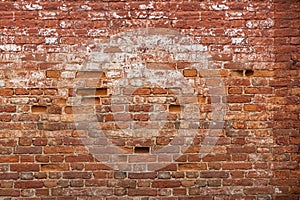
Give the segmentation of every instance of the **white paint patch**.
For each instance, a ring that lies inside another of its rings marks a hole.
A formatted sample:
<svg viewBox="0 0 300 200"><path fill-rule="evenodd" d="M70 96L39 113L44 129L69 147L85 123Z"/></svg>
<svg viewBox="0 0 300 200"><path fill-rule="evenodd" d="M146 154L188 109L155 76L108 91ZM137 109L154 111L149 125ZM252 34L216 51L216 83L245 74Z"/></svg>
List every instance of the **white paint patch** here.
<svg viewBox="0 0 300 200"><path fill-rule="evenodd" d="M267 20L262 20L260 23L260 25L264 28L270 28L274 26L274 23L273 19L269 18L265 19Z"/></svg>
<svg viewBox="0 0 300 200"><path fill-rule="evenodd" d="M242 44L244 40L244 38L232 38L232 44Z"/></svg>
<svg viewBox="0 0 300 200"><path fill-rule="evenodd" d="M39 17L42 19L55 19L56 15L56 12L39 12Z"/></svg>
<svg viewBox="0 0 300 200"><path fill-rule="evenodd" d="M66 5L64 4L58 8L62 11L67 11L68 10Z"/></svg>
<svg viewBox="0 0 300 200"><path fill-rule="evenodd" d="M166 18L164 19L169 18L163 14L165 13L163 12L153 12L149 15L149 19L157 19Z"/></svg>
<svg viewBox="0 0 300 200"><path fill-rule="evenodd" d="M57 44L58 42L58 38L50 37L49 38L45 38L45 43L48 44Z"/></svg>
<svg viewBox="0 0 300 200"><path fill-rule="evenodd" d="M89 29L87 35L92 37L103 36L103 35L106 31L105 30L95 29L91 29L90 31Z"/></svg>
<svg viewBox="0 0 300 200"><path fill-rule="evenodd" d="M20 9L19 4L15 2L14 4L13 4L16 9Z"/></svg>
<svg viewBox="0 0 300 200"><path fill-rule="evenodd" d="M250 5L246 7L246 10L252 12L256 10L254 9L252 4L248 4Z"/></svg>
<svg viewBox="0 0 300 200"><path fill-rule="evenodd" d="M275 188L275 193L282 193L282 192L279 188Z"/></svg>
<svg viewBox="0 0 300 200"><path fill-rule="evenodd" d="M229 7L223 4L218 4L220 5L212 5L213 10L221 11L222 10L228 10L229 8Z"/></svg>
<svg viewBox="0 0 300 200"><path fill-rule="evenodd" d="M57 30L55 29L51 29L47 28L49 29L40 29L38 33L39 35L47 37L45 36L58 36Z"/></svg>
<svg viewBox="0 0 300 200"><path fill-rule="evenodd" d="M5 87L5 81L4 80L0 80L0 87Z"/></svg>
<svg viewBox="0 0 300 200"><path fill-rule="evenodd" d="M83 10L92 10L92 8L90 6L86 5L82 5L81 8Z"/></svg>
<svg viewBox="0 0 300 200"><path fill-rule="evenodd" d="M32 72L30 77L34 79L41 79L45 77L45 74L42 72Z"/></svg>
<svg viewBox="0 0 300 200"><path fill-rule="evenodd" d="M145 4L139 5L139 9L143 10L152 9L154 8L152 1L150 4L146 5Z"/></svg>
<svg viewBox="0 0 300 200"><path fill-rule="evenodd" d="M66 67L67 70L82 70L83 66L84 65L73 63L69 64L67 64ZM62 76L63 78L63 75Z"/></svg>
<svg viewBox="0 0 300 200"><path fill-rule="evenodd" d="M90 13L88 13L88 18L92 20L102 20L107 19L107 17L106 13L102 12L96 12L98 13L92 12Z"/></svg>
<svg viewBox="0 0 300 200"><path fill-rule="evenodd" d="M13 44L7 44L5 45L0 45L0 50L7 51L11 51L16 52L17 51L21 51L21 46L20 46Z"/></svg>
<svg viewBox="0 0 300 200"><path fill-rule="evenodd" d="M75 78L76 73L74 72L69 71L65 71L61 73L61 77L64 78Z"/></svg>
<svg viewBox="0 0 300 200"><path fill-rule="evenodd" d="M113 70L109 70L111 71L107 71L106 74L108 78L118 78L122 77L122 72L121 71Z"/></svg>
<svg viewBox="0 0 300 200"><path fill-rule="evenodd" d="M23 5L23 9L32 10L41 10L42 8L43 7L37 4L30 4L32 3L28 4L24 6Z"/></svg>
<svg viewBox="0 0 300 200"><path fill-rule="evenodd" d="M61 28L67 28L71 26L72 24L68 22L64 21L61 21L59 25Z"/></svg>
<svg viewBox="0 0 300 200"><path fill-rule="evenodd" d="M245 35L244 30L242 29L226 29L225 32L225 34L231 37L241 36L244 37Z"/></svg>
<svg viewBox="0 0 300 200"><path fill-rule="evenodd" d="M115 11L114 13L113 11L112 16L117 19L121 19L125 17L123 16L118 15Z"/></svg>

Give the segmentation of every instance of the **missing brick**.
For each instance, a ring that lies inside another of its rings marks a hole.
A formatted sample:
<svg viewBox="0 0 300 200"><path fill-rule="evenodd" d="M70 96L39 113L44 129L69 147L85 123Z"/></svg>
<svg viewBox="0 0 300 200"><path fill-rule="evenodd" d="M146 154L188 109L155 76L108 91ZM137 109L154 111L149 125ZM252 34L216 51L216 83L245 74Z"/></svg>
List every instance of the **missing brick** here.
<svg viewBox="0 0 300 200"><path fill-rule="evenodd" d="M169 112L174 113L180 113L181 111L181 106L179 105L169 105Z"/></svg>
<svg viewBox="0 0 300 200"><path fill-rule="evenodd" d="M134 150L135 153L149 153L150 151L150 147L135 147Z"/></svg>
<svg viewBox="0 0 300 200"><path fill-rule="evenodd" d="M252 70L245 70L245 76L247 76L248 77L253 75L254 73L254 71Z"/></svg>
<svg viewBox="0 0 300 200"><path fill-rule="evenodd" d="M32 106L31 111L33 112L31 113L37 114L41 114L46 113L47 107L45 106Z"/></svg>

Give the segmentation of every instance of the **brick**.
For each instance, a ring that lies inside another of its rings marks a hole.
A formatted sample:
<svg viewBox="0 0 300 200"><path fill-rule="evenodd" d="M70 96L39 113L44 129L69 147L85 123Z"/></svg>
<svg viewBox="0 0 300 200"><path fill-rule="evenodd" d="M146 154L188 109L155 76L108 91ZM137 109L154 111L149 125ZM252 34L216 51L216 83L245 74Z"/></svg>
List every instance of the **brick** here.
<svg viewBox="0 0 300 200"><path fill-rule="evenodd" d="M225 179L227 180L223 180L223 185L226 186L251 186L253 185L253 181L250 179Z"/></svg>
<svg viewBox="0 0 300 200"><path fill-rule="evenodd" d="M41 167L37 164L12 164L10 165L10 169L11 171L24 172L34 172L34 171L38 172L40 168Z"/></svg>
<svg viewBox="0 0 300 200"><path fill-rule="evenodd" d="M15 154L41 154L42 152L42 148L40 147L16 147L15 152Z"/></svg>
<svg viewBox="0 0 300 200"><path fill-rule="evenodd" d="M13 155L2 155L0 156L1 160L0 158L0 163L14 163L19 162L19 156Z"/></svg>
<svg viewBox="0 0 300 200"><path fill-rule="evenodd" d="M108 88L87 88L89 89L81 88L83 89L78 89L77 91L77 95L84 96L106 96L108 92L107 89Z"/></svg>
<svg viewBox="0 0 300 200"><path fill-rule="evenodd" d="M19 178L19 174L17 173L0 173L0 180L17 180Z"/></svg>
<svg viewBox="0 0 300 200"><path fill-rule="evenodd" d="M20 196L20 190L11 189L7 189L4 188L0 189L0 196L7 196L8 193L11 197L16 197Z"/></svg>
<svg viewBox="0 0 300 200"><path fill-rule="evenodd" d="M246 94L272 94L273 90L272 88L266 88L260 87L262 88L245 88L244 90Z"/></svg>
<svg viewBox="0 0 300 200"><path fill-rule="evenodd" d="M200 177L203 178L227 178L229 177L229 173L224 171L201 171L200 173Z"/></svg>
<svg viewBox="0 0 300 200"><path fill-rule="evenodd" d="M151 91L151 89L149 88L124 88L123 90L123 94L126 95L150 95Z"/></svg>
<svg viewBox="0 0 300 200"><path fill-rule="evenodd" d="M0 96L12 96L14 94L14 90L12 89L0 88Z"/></svg>
<svg viewBox="0 0 300 200"><path fill-rule="evenodd" d="M66 162L90 162L94 160L92 156L88 155L78 155L74 156L66 156L65 159Z"/></svg>
<svg viewBox="0 0 300 200"><path fill-rule="evenodd" d="M44 185L42 181L17 181L19 182L15 182L14 187L16 188L20 188L24 189L29 188L42 188Z"/></svg>
<svg viewBox="0 0 300 200"><path fill-rule="evenodd" d="M92 174L88 172L64 172L63 174L63 178L68 179L90 179Z"/></svg>
<svg viewBox="0 0 300 200"><path fill-rule="evenodd" d="M253 188L248 188L244 190L245 194L253 195L258 194L269 194L269 195L273 193L275 191L270 187L251 187Z"/></svg>
<svg viewBox="0 0 300 200"><path fill-rule="evenodd" d="M62 108L59 106L49 106L47 110L47 113L52 114L61 114L62 112Z"/></svg>
<svg viewBox="0 0 300 200"><path fill-rule="evenodd" d="M245 104L244 106L244 110L250 112L258 112L265 111L266 109L265 105L261 104Z"/></svg>
<svg viewBox="0 0 300 200"><path fill-rule="evenodd" d="M164 62L147 62L146 65L147 68L154 70L175 70L176 66L176 63Z"/></svg>
<svg viewBox="0 0 300 200"><path fill-rule="evenodd" d="M156 196L157 194L157 190L155 189L128 189L128 195L131 196L145 196L146 193L147 195L148 196Z"/></svg>
<svg viewBox="0 0 300 200"><path fill-rule="evenodd" d="M49 78L60 78L60 76L61 72L57 70L47 70L46 73L46 77Z"/></svg>
<svg viewBox="0 0 300 200"><path fill-rule="evenodd" d="M41 171L68 171L69 169L69 165L67 164L42 164L41 167Z"/></svg>
<svg viewBox="0 0 300 200"><path fill-rule="evenodd" d="M230 162L222 164L222 169L224 170L228 170L243 169L251 169L252 167L251 163L242 162L238 163L228 163Z"/></svg>
<svg viewBox="0 0 300 200"><path fill-rule="evenodd" d="M228 95L225 99L226 102L229 103L250 103L251 101L251 96L235 95Z"/></svg>
<svg viewBox="0 0 300 200"><path fill-rule="evenodd" d="M79 78L99 78L99 79L104 76L105 76L104 72L100 71L80 71L76 73L76 77Z"/></svg>
<svg viewBox="0 0 300 200"><path fill-rule="evenodd" d="M4 112L8 113L12 113L16 112L16 106L0 106L0 113Z"/></svg>
<svg viewBox="0 0 300 200"><path fill-rule="evenodd" d="M155 188L170 188L179 187L181 186L181 182L178 180L164 180L160 181L153 181L152 183L152 187Z"/></svg>
<svg viewBox="0 0 300 200"><path fill-rule="evenodd" d="M179 164L178 169L181 171L192 171L205 170L207 169L207 165L204 163L185 163L183 164Z"/></svg>
<svg viewBox="0 0 300 200"><path fill-rule="evenodd" d="M15 90L15 94L18 95L27 95L31 92L27 89L23 88L16 88Z"/></svg>
<svg viewBox="0 0 300 200"><path fill-rule="evenodd" d="M148 172L144 173L128 173L128 178L135 179L153 179L157 177L157 173L153 172Z"/></svg>
<svg viewBox="0 0 300 200"><path fill-rule="evenodd" d="M196 77L197 75L197 70L193 69L184 69L183 71L183 75L186 77Z"/></svg>
<svg viewBox="0 0 300 200"><path fill-rule="evenodd" d="M46 146L48 147L44 147L44 153L47 154L63 154L72 153L74 152L74 148L71 146L62 146L54 147L50 147Z"/></svg>

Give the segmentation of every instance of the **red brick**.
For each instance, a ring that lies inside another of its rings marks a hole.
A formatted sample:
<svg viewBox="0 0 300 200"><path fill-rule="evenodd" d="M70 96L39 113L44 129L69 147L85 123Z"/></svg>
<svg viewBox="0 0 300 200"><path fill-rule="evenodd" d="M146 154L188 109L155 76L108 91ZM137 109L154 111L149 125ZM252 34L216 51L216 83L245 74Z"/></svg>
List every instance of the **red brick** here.
<svg viewBox="0 0 300 200"><path fill-rule="evenodd" d="M193 171L206 170L207 168L206 164L204 163L182 163L184 164L179 164L178 169L181 171Z"/></svg>
<svg viewBox="0 0 300 200"><path fill-rule="evenodd" d="M156 196L157 194L157 190L155 189L144 189L138 188L140 189L128 189L128 195L131 196L146 196L144 195L151 196Z"/></svg>
<svg viewBox="0 0 300 200"><path fill-rule="evenodd" d="M269 194L267 195L273 194L274 191L272 187L254 187L250 188L244 189L245 194L253 195L258 194Z"/></svg>
<svg viewBox="0 0 300 200"><path fill-rule="evenodd" d="M159 181L153 181L152 183L152 187L155 188L170 188L179 187L181 186L181 182L178 180L163 180Z"/></svg>
<svg viewBox="0 0 300 200"><path fill-rule="evenodd" d="M68 179L90 179L92 174L88 172L64 172L63 174L63 178Z"/></svg>
<svg viewBox="0 0 300 200"><path fill-rule="evenodd" d="M253 181L250 179L227 179L223 180L223 185L226 186L251 186L253 185Z"/></svg>
<svg viewBox="0 0 300 200"><path fill-rule="evenodd" d="M200 174L200 178L227 178L229 177L229 173L224 171L201 171Z"/></svg>
<svg viewBox="0 0 300 200"><path fill-rule="evenodd" d="M69 169L69 165L67 164L42 164L41 167L41 171L68 171Z"/></svg>
<svg viewBox="0 0 300 200"><path fill-rule="evenodd" d="M0 106L0 113L3 112L12 113L16 112L16 106Z"/></svg>
<svg viewBox="0 0 300 200"><path fill-rule="evenodd" d="M15 182L14 187L17 188L27 189L28 188L42 188L44 185L42 181L17 181L19 182Z"/></svg>
<svg viewBox="0 0 300 200"><path fill-rule="evenodd" d="M7 196L9 193L9 196L13 197L17 197L20 196L20 190L10 189L1 188L0 191L0 196Z"/></svg>
<svg viewBox="0 0 300 200"><path fill-rule="evenodd" d="M1 155L0 158L0 163L14 163L19 162L19 156L13 155Z"/></svg>
<svg viewBox="0 0 300 200"><path fill-rule="evenodd" d="M261 104L245 104L244 107L244 111L254 112L258 112L265 111L266 109L265 105Z"/></svg>
<svg viewBox="0 0 300 200"><path fill-rule="evenodd" d="M11 171L24 172L34 172L34 171L38 172L40 168L41 167L37 164L12 164L10 165L10 169Z"/></svg>
<svg viewBox="0 0 300 200"><path fill-rule="evenodd" d="M251 101L251 96L235 95L230 95L226 97L225 100L228 103L250 103Z"/></svg>
<svg viewBox="0 0 300 200"><path fill-rule="evenodd" d="M0 180L17 180L19 178L19 174L17 173L0 173Z"/></svg>
<svg viewBox="0 0 300 200"><path fill-rule="evenodd" d="M46 77L49 78L59 78L60 76L60 74L61 72L57 70L47 70L46 73Z"/></svg>
<svg viewBox="0 0 300 200"><path fill-rule="evenodd" d="M147 62L146 65L147 68L154 70L175 70L176 66L176 63L162 62Z"/></svg>
<svg viewBox="0 0 300 200"><path fill-rule="evenodd" d="M42 152L42 148L40 147L16 147L15 152L15 154L41 154Z"/></svg>
<svg viewBox="0 0 300 200"><path fill-rule="evenodd" d="M15 90L15 94L18 95L27 95L31 92L27 89L23 88L16 88Z"/></svg>
<svg viewBox="0 0 300 200"><path fill-rule="evenodd" d="M183 71L183 75L186 77L196 77L197 75L197 70L193 69L184 69Z"/></svg>
<svg viewBox="0 0 300 200"><path fill-rule="evenodd" d="M157 173L153 172L147 172L145 173L129 173L128 176L129 178L134 179L153 179L157 177Z"/></svg>
<svg viewBox="0 0 300 200"><path fill-rule="evenodd" d="M46 146L48 147L44 147L44 153L47 154L63 154L72 153L74 152L74 148L71 146L62 146L54 147L50 147Z"/></svg>
<svg viewBox="0 0 300 200"><path fill-rule="evenodd" d="M247 94L272 94L273 90L272 88L260 87L262 88L255 87L257 88L245 88L244 90L246 95Z"/></svg>
<svg viewBox="0 0 300 200"><path fill-rule="evenodd" d="M232 163L226 162L228 163L223 163L222 165L222 169L224 170L228 170L243 169L250 169L252 168L252 164L251 163L243 162L236 163Z"/></svg>
<svg viewBox="0 0 300 200"><path fill-rule="evenodd" d="M0 96L12 96L14 94L14 90L12 89L0 88Z"/></svg>

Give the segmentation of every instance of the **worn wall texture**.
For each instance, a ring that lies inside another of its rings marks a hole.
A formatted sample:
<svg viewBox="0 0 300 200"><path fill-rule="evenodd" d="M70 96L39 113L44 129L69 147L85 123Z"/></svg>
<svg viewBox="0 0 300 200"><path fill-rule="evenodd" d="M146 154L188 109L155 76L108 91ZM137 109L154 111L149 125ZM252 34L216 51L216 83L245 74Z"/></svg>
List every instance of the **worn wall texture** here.
<svg viewBox="0 0 300 200"><path fill-rule="evenodd" d="M11 1L1 0L0 5L0 199L164 199L201 199L214 200L229 199L266 200L273 199L298 200L300 193L299 149L300 139L299 103L300 99L300 0L269 0L139 1L55 1Z"/></svg>

